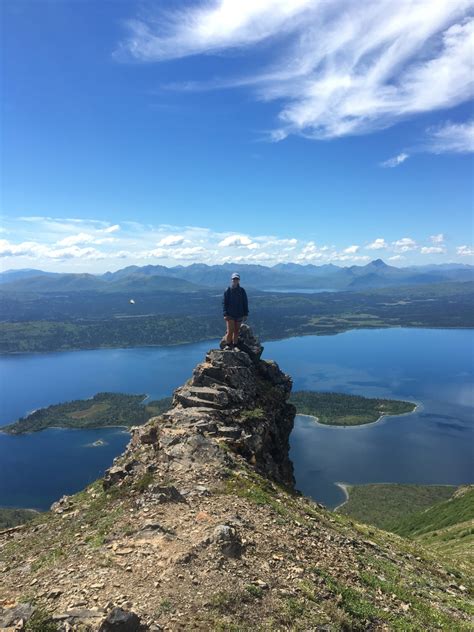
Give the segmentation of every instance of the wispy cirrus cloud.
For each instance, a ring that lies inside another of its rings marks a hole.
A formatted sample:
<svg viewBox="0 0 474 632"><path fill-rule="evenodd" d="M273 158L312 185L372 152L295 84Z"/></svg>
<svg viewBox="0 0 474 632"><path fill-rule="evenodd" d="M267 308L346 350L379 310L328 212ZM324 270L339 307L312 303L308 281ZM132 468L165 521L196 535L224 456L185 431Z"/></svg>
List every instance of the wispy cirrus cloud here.
<svg viewBox="0 0 474 632"><path fill-rule="evenodd" d="M436 154L447 153L469 153L474 152L474 120L464 123L457 123L447 122L438 126L427 129L427 140L423 147L425 151Z"/></svg>
<svg viewBox="0 0 474 632"><path fill-rule="evenodd" d="M468 122L462 123L445 122L439 125L430 127L426 130L424 139L414 146L410 148L410 153L403 152L392 158L380 163L381 167L396 167L404 162L411 154L418 153L444 154L447 153L451 154L458 153L462 154L474 152L474 120Z"/></svg>
<svg viewBox="0 0 474 632"><path fill-rule="evenodd" d="M396 156L380 163L380 166L388 168L393 168L397 166L398 166L404 162L409 158L409 154L402 152Z"/></svg>
<svg viewBox="0 0 474 632"><path fill-rule="evenodd" d="M193 55L246 51L255 54L255 73L246 76L211 78L201 86L205 88L249 86L258 99L281 103L277 123L269 133L270 139L278 141L293 133L316 139L328 139L353 134L361 134L388 127L410 116L454 106L469 99L474 91L474 78L471 66L474 25L472 0L399 0L333 1L309 0L216 0L168 10L129 20L125 23L128 33L115 52L116 59L130 58L144 62L158 62ZM274 61L268 64L261 52L272 46ZM192 89L199 89L200 84L192 81Z"/></svg>

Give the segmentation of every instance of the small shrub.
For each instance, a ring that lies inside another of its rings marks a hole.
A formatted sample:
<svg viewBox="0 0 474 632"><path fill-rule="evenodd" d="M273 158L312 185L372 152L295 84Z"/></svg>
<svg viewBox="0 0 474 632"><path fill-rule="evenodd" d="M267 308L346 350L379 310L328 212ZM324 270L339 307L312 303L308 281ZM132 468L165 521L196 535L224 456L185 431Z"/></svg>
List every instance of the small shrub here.
<svg viewBox="0 0 474 632"><path fill-rule="evenodd" d="M151 472L147 472L137 480L134 486L135 489L140 492L144 492L153 481L153 473Z"/></svg>
<svg viewBox="0 0 474 632"><path fill-rule="evenodd" d="M26 624L25 631L30 632L57 632L58 628L57 624L52 620L51 614L44 610L38 609L33 614Z"/></svg>

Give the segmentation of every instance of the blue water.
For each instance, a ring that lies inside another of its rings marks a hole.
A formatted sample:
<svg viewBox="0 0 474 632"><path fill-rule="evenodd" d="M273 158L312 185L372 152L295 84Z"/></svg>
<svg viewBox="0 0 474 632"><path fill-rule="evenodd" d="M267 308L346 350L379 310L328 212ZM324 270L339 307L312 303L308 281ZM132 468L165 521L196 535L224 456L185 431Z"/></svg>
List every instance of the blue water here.
<svg viewBox="0 0 474 632"><path fill-rule="evenodd" d="M264 288L263 290L264 292L281 293L297 293L308 294L328 292L337 292L341 290L327 288L321 289L299 288Z"/></svg>
<svg viewBox="0 0 474 632"><path fill-rule="evenodd" d="M307 336L266 343L263 357L275 359L283 370L292 375L295 389L313 389L411 400L420 404L420 410L410 415L387 418L375 424L351 428L324 427L305 416L297 416L290 441L297 485L300 490L331 507L343 501L343 492L333 483L393 482L459 484L474 481L473 459L474 397L474 330L461 330L395 329L357 330L333 336ZM193 368L218 341L190 345L7 356L0 357L0 425L8 423L36 408L72 399L89 397L100 391L148 393L153 399L169 395L190 376ZM0 435L0 505L46 508L63 493L73 493L102 474L128 442L129 436L118 429L80 430L51 429L40 433L18 436ZM108 444L99 448L86 446L101 437Z"/></svg>

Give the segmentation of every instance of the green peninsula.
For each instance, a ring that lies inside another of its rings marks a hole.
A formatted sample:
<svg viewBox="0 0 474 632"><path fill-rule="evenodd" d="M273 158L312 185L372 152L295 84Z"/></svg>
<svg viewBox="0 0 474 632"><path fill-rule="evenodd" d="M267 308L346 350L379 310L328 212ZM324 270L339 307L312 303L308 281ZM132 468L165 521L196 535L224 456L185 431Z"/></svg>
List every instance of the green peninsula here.
<svg viewBox="0 0 474 632"><path fill-rule="evenodd" d="M298 414L303 414L317 417L319 423L328 425L349 426L361 425L376 422L382 415L398 415L413 412L416 408L416 403L399 400L372 398L341 393L308 391L303 390L293 392L289 401L295 405Z"/></svg>
<svg viewBox="0 0 474 632"><path fill-rule="evenodd" d="M75 400L46 407L37 410L9 425L3 426L0 430L8 434L20 434L39 431L50 427L77 428L81 429L114 426L125 426L140 425L146 423L150 418L168 410L171 404L171 397L156 400L145 403L146 398L145 394L134 395L108 392L99 392L90 399L80 400Z"/></svg>

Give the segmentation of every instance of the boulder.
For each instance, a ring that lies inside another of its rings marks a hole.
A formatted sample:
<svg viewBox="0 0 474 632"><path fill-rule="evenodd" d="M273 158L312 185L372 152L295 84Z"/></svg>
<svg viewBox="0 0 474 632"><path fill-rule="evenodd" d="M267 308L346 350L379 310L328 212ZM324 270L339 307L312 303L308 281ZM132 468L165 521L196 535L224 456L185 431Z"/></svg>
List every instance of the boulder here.
<svg viewBox="0 0 474 632"><path fill-rule="evenodd" d="M141 632L148 629L148 626L141 624L140 619L136 614L130 611L123 610L122 608L116 607L108 614L106 618L101 624L99 628L99 632Z"/></svg>
<svg viewBox="0 0 474 632"><path fill-rule="evenodd" d="M239 558L242 553L242 543L240 538L237 533L235 528L226 524L222 524L215 527L212 538L212 541L218 545L223 555L233 558Z"/></svg>

